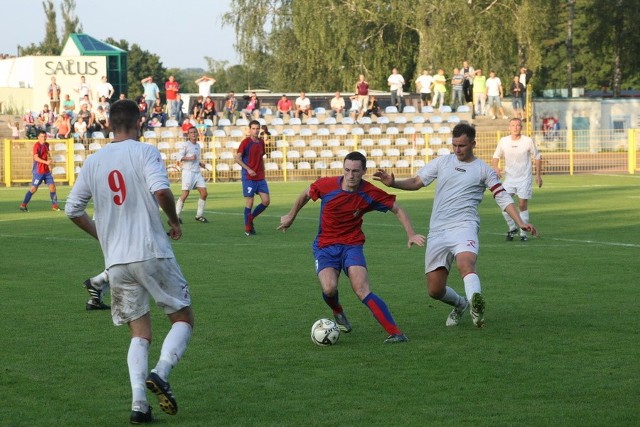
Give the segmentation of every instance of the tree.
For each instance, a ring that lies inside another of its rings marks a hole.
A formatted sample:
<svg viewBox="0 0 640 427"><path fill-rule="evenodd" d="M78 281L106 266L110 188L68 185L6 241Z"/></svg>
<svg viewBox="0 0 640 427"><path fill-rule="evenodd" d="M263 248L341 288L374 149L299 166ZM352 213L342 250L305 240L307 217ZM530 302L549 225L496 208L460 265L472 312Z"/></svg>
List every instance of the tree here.
<svg viewBox="0 0 640 427"><path fill-rule="evenodd" d="M33 43L26 47L20 46L19 50L22 56L33 55L60 55L63 45L71 33L82 32L82 27L78 18L75 14L75 0L63 0L60 6L63 20L62 38L58 38L57 23L57 15L52 0L46 0L43 4L44 11L46 19L45 28L45 39L38 45Z"/></svg>
<svg viewBox="0 0 640 427"><path fill-rule="evenodd" d="M63 0L61 7L62 14L63 20L63 31L61 40L62 44L66 42L70 34L75 33L81 33L83 29L78 17L75 14L75 6L76 8L75 0Z"/></svg>

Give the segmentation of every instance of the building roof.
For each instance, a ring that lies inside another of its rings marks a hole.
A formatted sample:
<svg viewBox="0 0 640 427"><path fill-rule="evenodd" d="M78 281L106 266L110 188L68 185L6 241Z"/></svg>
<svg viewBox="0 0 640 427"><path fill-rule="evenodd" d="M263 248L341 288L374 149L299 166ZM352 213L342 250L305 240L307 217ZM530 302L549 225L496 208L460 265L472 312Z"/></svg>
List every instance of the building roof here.
<svg viewBox="0 0 640 427"><path fill-rule="evenodd" d="M83 33L71 33L66 43L73 43L78 50L79 54L83 56L107 56L122 53L126 51L117 47L101 41Z"/></svg>

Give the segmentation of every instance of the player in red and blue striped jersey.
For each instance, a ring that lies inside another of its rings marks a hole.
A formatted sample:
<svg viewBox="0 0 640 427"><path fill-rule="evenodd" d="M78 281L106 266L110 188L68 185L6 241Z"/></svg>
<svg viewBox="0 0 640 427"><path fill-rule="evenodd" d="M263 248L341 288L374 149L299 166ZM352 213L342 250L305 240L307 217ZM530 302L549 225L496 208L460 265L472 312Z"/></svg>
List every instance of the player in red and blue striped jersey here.
<svg viewBox="0 0 640 427"><path fill-rule="evenodd" d="M408 237L407 247L414 245L424 246L425 236L415 233L407 214L395 201L396 197L362 179L366 171L366 157L357 151L346 155L343 165L343 176L321 178L316 181L300 195L287 215L282 216L278 229L284 231L290 227L301 209L310 200L321 200L321 205L318 235L313 244L313 251L316 264L316 270L322 290L324 300L331 309L341 330L348 333L352 328L339 301L338 282L340 271L344 271L349 278L353 290L360 300L369 308L376 319L389 334L384 343L396 343L408 340L398 327L385 302L377 295L370 290L366 261L363 250L365 236L362 230L363 215L369 211L393 212L403 226Z"/></svg>
<svg viewBox="0 0 640 427"><path fill-rule="evenodd" d="M57 200L56 186L51 171L50 166L52 162L49 156L49 144L47 141L47 136L46 131L42 130L38 132L37 138L38 140L33 147L33 176L32 185L25 195L24 199L20 206L20 210L24 212L28 211L27 206L33 196L43 182L49 186L51 203L52 202L52 211L60 211Z"/></svg>

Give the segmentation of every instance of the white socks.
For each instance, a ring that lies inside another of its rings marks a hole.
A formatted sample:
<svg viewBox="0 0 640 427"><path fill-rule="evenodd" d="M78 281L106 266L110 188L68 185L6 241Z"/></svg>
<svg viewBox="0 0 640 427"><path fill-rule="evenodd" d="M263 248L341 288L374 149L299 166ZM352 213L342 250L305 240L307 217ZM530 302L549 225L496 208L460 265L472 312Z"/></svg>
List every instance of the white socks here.
<svg viewBox="0 0 640 427"><path fill-rule="evenodd" d="M89 279L92 286L93 286L97 289L102 290L103 294L107 292L109 289L109 285L108 280L109 280L107 271L105 270L98 275Z"/></svg>
<svg viewBox="0 0 640 427"><path fill-rule="evenodd" d="M525 223L529 223L529 213L527 209L526 211L522 211L520 212L520 216L521 220ZM522 235L526 235L526 232L522 230L521 230L520 234Z"/></svg>
<svg viewBox="0 0 640 427"><path fill-rule="evenodd" d="M466 296L469 303L472 299L472 298L475 293L481 293L481 289L480 280L476 273L469 273L463 278Z"/></svg>
<svg viewBox="0 0 640 427"><path fill-rule="evenodd" d="M148 357L149 341L140 337L133 337L131 340L127 360L132 391L132 402L147 402L145 381L147 376L148 362Z"/></svg>
<svg viewBox="0 0 640 427"><path fill-rule="evenodd" d="M176 203L176 212L179 217L180 215L184 205L184 202L179 198Z"/></svg>
<svg viewBox="0 0 640 427"><path fill-rule="evenodd" d="M196 217L201 217L204 215L204 211L206 200L200 199L198 199Z"/></svg>
<svg viewBox="0 0 640 427"><path fill-rule="evenodd" d="M446 286L445 294L440 300L445 303L449 305L453 306L457 308L462 308L465 304L464 298L460 296L457 292L448 286Z"/></svg>
<svg viewBox="0 0 640 427"><path fill-rule="evenodd" d="M154 370L163 380L168 381L168 376L171 370L178 362L186 350L192 331L191 325L185 322L175 322L165 338L162 346L160 358Z"/></svg>
<svg viewBox="0 0 640 427"><path fill-rule="evenodd" d="M504 211L503 210L502 214L509 228L509 231L513 230L517 230L518 228L514 220Z"/></svg>

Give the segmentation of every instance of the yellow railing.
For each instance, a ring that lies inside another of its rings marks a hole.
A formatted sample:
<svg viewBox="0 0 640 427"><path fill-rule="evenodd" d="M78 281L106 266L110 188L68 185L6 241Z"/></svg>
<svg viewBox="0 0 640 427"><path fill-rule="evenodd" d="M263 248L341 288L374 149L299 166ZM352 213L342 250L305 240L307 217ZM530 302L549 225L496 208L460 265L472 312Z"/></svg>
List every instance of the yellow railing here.
<svg viewBox="0 0 640 427"><path fill-rule="evenodd" d="M265 161L267 178L271 180L310 180L322 176L341 173L342 161L347 152L358 150L367 156L369 170L381 167L393 170L397 176L412 176L425 163L434 157L449 152L452 126L443 123L440 128L424 127L410 134L400 130L396 134L371 132L341 134L331 133L322 136L317 133L305 135L293 134L273 136L268 146ZM614 130L582 131L536 131L531 134L542 153L544 172L559 174L590 173L624 173L635 174L638 169L639 129L632 129L626 132ZM214 182L240 179L240 169L233 158L243 136L210 136L201 141L203 160L208 167L202 171L207 179ZM54 163L52 167L56 181L72 186L85 158L108 143L110 139L86 139L82 141L50 139L51 153ZM28 183L31 179L33 140L12 140L4 139L0 151L0 183L7 187ZM156 137L142 141L156 146L163 155L170 177L175 180L180 179L180 168L176 154L183 139L179 137ZM508 132L477 132L476 155L485 161L490 162L498 140Z"/></svg>

